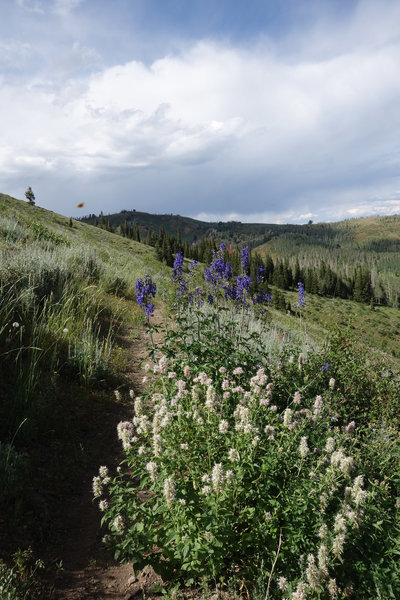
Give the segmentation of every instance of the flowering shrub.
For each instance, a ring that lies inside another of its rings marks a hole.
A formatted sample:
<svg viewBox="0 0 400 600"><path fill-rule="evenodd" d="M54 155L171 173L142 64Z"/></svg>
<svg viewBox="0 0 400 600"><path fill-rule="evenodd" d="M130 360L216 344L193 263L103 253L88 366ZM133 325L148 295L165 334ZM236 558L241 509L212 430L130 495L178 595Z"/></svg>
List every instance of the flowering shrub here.
<svg viewBox="0 0 400 600"><path fill-rule="evenodd" d="M333 392L329 385L315 398L298 392L286 399L286 407L276 404L274 385L263 367L253 371L242 363L230 369L223 366L207 371L199 370L198 365L184 363L183 357L173 363L164 356L154 365L152 402L136 397L134 420L117 426L125 454L124 467L112 481L104 467L94 479L93 488L110 531L107 539L121 559L132 560L137 570L149 564L164 577L184 579L188 585L203 577L214 580L232 578L247 587L257 578L262 565L268 573L268 589L275 598L370 598L371 580L367 573L368 556L377 538L371 540L371 519L378 496L377 491L368 492L352 422L346 428L332 427L329 400ZM386 496L385 500L393 516L397 505Z"/></svg>

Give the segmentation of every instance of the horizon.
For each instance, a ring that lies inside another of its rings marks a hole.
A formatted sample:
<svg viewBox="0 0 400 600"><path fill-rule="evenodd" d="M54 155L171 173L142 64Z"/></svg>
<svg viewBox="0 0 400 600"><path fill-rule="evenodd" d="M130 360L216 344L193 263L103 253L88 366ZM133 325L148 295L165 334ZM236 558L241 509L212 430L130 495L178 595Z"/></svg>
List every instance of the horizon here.
<svg viewBox="0 0 400 600"><path fill-rule="evenodd" d="M304 4L292 0L278 4L270 0L249 0L246 6L232 1L184 0L116 0L111 5L105 0L13 0L3 6L0 27L0 108L2 131L0 146L0 190L19 199L30 185L40 206L73 217L76 205L83 202L90 213L118 212L131 202L138 210L161 214L167 210L199 220L213 222L233 220L250 223L273 223L336 222L344 219L400 213L399 145L400 129L400 83L397 74L400 57L400 4L394 0L317 0Z"/></svg>

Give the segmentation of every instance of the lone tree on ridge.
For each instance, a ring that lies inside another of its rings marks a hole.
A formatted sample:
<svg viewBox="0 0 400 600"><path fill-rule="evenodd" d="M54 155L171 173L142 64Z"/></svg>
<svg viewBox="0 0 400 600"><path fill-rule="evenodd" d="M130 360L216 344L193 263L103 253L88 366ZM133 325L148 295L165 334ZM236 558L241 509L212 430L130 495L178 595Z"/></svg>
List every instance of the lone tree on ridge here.
<svg viewBox="0 0 400 600"><path fill-rule="evenodd" d="M29 186L26 191L25 194L26 197L30 205L35 205L35 196L33 192L31 187Z"/></svg>

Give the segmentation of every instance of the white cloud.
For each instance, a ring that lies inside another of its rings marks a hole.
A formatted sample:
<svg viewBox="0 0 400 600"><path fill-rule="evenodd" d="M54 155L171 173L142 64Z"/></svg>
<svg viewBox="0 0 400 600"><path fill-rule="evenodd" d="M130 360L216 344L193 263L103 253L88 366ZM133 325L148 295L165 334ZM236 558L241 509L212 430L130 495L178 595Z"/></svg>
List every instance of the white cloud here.
<svg viewBox="0 0 400 600"><path fill-rule="evenodd" d="M67 15L81 4L84 0L15 0L18 6L30 12L44 14L50 11L63 16Z"/></svg>
<svg viewBox="0 0 400 600"><path fill-rule="evenodd" d="M398 184L400 124L400 81L398 77L400 52L400 6L393 3L361 2L355 15L346 25L320 23L296 42L299 54L284 45L259 44L253 48L237 48L208 40L194 43L177 54L163 57L148 66L134 60L95 72L85 80L71 79L61 85L37 76L25 84L15 88L5 81L0 88L0 114L4 115L0 145L0 166L5 174L14 174L28 167L41 173L64 171L78 178L82 173L117 177L130 172L132 181L144 181L153 195L169 188L169 198L183 199L192 184L196 203L203 193L206 214L243 214L243 200L248 214L272 220L305 219L362 210L362 199L375 199L381 192L390 195ZM95 63L99 58L89 47L76 43L58 59L58 65L67 72ZM58 0L51 6L61 15L77 7L80 0ZM31 0L17 0L21 5L37 11L44 4ZM217 209L215 203L228 204L229 211ZM160 187L147 177L151 169Z"/></svg>

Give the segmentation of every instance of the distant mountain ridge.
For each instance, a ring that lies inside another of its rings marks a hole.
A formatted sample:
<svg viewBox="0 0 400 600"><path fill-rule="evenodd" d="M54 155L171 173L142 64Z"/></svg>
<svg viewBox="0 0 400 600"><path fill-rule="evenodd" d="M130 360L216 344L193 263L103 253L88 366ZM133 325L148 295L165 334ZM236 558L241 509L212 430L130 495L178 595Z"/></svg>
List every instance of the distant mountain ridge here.
<svg viewBox="0 0 400 600"><path fill-rule="evenodd" d="M203 237L211 237L238 245L247 243L253 248L268 244L273 240L282 236L296 236L295 239L321 246L332 247L355 246L366 251L389 252L400 250L400 215L355 218L332 223L326 223L288 224L244 223L236 221L220 222L207 222L184 216L172 214L155 214L133 210L123 210L118 213L99 215L92 214L78 219L89 224L100 224L101 220L113 230L126 224L131 227L138 226L142 238L150 232L157 233L162 226L166 234L175 236L179 228L182 240L191 243L199 241Z"/></svg>

